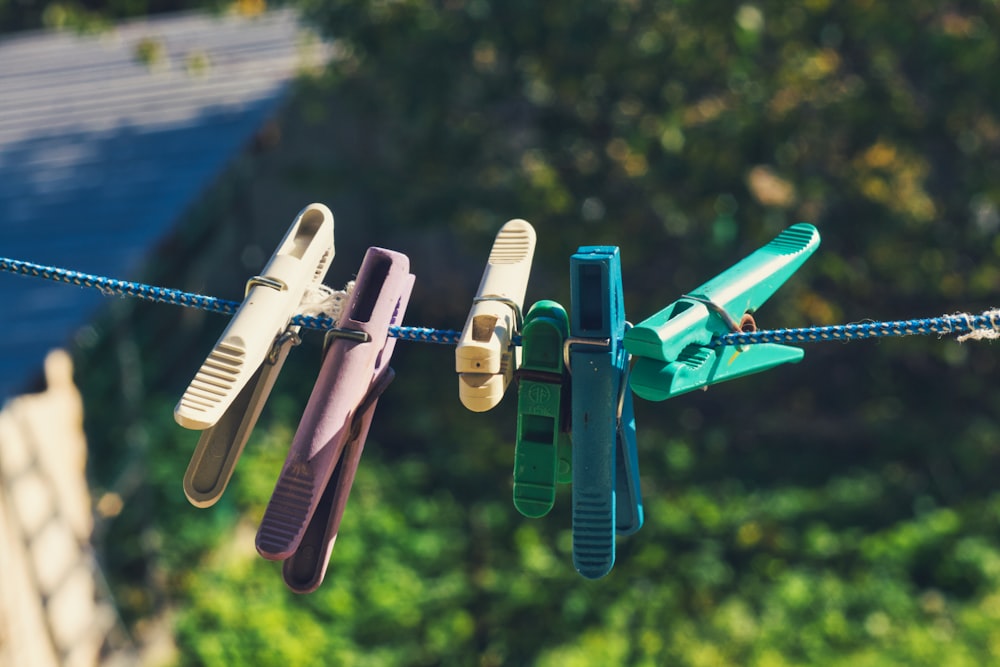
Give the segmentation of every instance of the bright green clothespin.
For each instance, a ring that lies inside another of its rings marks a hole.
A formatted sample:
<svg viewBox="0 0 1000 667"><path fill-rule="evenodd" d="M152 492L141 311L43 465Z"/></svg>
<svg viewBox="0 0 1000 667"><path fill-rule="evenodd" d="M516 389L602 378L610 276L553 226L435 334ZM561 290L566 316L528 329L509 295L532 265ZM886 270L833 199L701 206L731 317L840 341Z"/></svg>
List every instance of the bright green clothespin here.
<svg viewBox="0 0 1000 667"><path fill-rule="evenodd" d="M631 385L634 393L648 400L664 400L692 390L769 369L780 364L799 361L805 355L802 349L778 344L757 344L742 349L734 346L707 347L714 338L735 331L753 331L756 327L751 315L803 264L819 245L819 233L811 224L799 223L787 229L769 243L721 274L628 331L625 335L625 348L637 359L631 373Z"/></svg>
<svg viewBox="0 0 1000 667"><path fill-rule="evenodd" d="M519 376L517 436L515 450L513 498L515 507L525 516L534 518L545 516L554 505L556 482L571 482L567 436L563 427L565 372L563 358L563 347L569 331L568 316L563 307L554 301L544 300L534 304L525 317L521 335L522 357Z"/></svg>

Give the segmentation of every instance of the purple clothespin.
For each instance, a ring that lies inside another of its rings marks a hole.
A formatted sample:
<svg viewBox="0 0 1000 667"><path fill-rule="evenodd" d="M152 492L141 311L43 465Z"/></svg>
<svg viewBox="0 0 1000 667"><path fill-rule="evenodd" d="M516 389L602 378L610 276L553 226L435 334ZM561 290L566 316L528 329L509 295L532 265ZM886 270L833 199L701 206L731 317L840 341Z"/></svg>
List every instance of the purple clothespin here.
<svg viewBox="0 0 1000 667"><path fill-rule="evenodd" d="M314 591L322 582L379 395L390 384L393 374L388 365L396 340L388 337L388 328L402 321L414 281L406 254L373 247L367 251L353 289L324 358L323 364L258 531L255 547L264 558L284 561L283 578L291 590L302 593Z"/></svg>

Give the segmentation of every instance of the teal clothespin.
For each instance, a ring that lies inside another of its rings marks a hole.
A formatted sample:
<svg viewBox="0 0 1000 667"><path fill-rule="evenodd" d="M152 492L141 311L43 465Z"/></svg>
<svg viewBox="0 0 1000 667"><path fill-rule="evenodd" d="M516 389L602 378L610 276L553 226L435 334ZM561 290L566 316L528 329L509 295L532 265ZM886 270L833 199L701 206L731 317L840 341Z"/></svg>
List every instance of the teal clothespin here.
<svg viewBox="0 0 1000 667"><path fill-rule="evenodd" d="M636 394L648 400L664 400L692 390L769 369L780 364L800 361L804 354L802 349L778 344L760 344L741 349L735 346L707 347L714 338L733 331L756 330L752 315L811 255L820 244L819 232L811 224L799 223L787 229L769 243L721 274L628 331L625 335L625 348L637 358L631 373L631 387Z"/></svg>
<svg viewBox="0 0 1000 667"><path fill-rule="evenodd" d="M584 246L571 259L571 289L572 307L570 335L566 342L571 375L573 511L573 558L576 569L585 577L595 579L606 575L613 567L615 556L615 533L628 534L637 531L643 522L631 396L627 390L628 354L622 343L627 324L625 319L619 248L611 246Z"/></svg>
<svg viewBox="0 0 1000 667"><path fill-rule="evenodd" d="M515 507L525 516L534 518L545 516L554 505L557 482L569 482L570 461L568 457L565 419L568 393L563 360L564 343L569 333L569 321L565 309L555 301L543 300L534 304L525 317L522 329L522 359L519 371L517 438L515 448L513 499Z"/></svg>

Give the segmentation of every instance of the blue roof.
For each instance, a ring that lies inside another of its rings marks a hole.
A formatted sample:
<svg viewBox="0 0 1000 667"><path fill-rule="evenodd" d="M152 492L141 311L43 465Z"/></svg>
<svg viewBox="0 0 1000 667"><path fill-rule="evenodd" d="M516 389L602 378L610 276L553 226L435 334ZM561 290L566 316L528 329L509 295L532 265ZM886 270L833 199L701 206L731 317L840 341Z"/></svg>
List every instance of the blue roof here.
<svg viewBox="0 0 1000 667"><path fill-rule="evenodd" d="M279 11L252 17L183 14L128 23L93 37L60 32L22 34L0 41L0 256L132 280L151 249L277 109L296 73L324 56L322 46L304 33L292 11ZM34 378L48 349L68 344L73 333L91 317L104 299L98 292L0 273L0 401L20 391ZM160 53L149 65L136 56L143 44Z"/></svg>

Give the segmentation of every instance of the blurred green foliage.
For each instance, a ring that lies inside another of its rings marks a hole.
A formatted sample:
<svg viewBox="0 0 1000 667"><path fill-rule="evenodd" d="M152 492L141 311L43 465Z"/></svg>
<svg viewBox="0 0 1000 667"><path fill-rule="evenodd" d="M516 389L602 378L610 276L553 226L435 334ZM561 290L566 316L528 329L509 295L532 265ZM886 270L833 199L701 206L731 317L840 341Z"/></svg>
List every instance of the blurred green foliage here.
<svg viewBox="0 0 1000 667"><path fill-rule="evenodd" d="M804 363L657 405L637 404L646 527L619 544L618 564L607 578L591 583L572 573L567 488L549 518L525 521L510 506L513 401L484 416L459 409L450 349L402 344L394 361L399 377L382 400L326 580L319 592L300 598L283 590L277 567L254 556L252 538L315 372L315 349L298 350L222 504L204 512L186 506L179 483L195 438L169 423L169 399L136 400L119 373L89 374L116 354L119 367L184 329L147 309L131 311L81 355L97 488L111 488L123 475L121 457L137 461L124 512L108 524L103 550L130 623L172 608L181 665L898 665L984 665L1000 652L1000 437L996 350L989 345L924 339L810 346ZM994 1L879 3L868 0L729 3L549 0L300 0L306 15L332 38L335 56L324 78L301 86L283 129L306 136L309 152L285 163L280 176L305 191L362 202L338 219L338 261L343 260L339 232L410 252L418 281L407 323L459 327L496 228L509 217L533 221L540 239L528 298L567 298L566 260L579 244L621 245L629 316L637 322L731 264L798 219L816 223L825 239L818 253L758 314L763 327L922 316L995 306L1000 266L1000 86L1000 6ZM181 356L146 359L150 393L180 391L167 366L195 369L213 339L208 335Z"/></svg>

